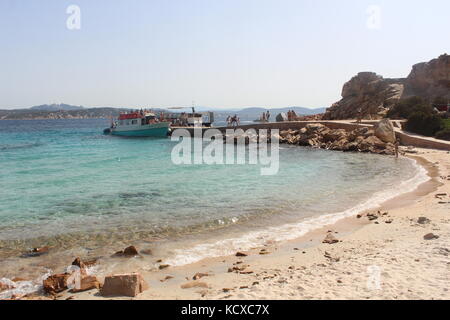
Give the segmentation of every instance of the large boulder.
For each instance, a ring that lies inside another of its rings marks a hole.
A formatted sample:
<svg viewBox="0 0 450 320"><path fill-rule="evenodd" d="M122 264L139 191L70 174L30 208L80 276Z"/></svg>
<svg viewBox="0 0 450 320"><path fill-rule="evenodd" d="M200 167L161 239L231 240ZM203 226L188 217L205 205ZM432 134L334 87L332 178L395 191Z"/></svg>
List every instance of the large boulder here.
<svg viewBox="0 0 450 320"><path fill-rule="evenodd" d="M148 289L148 285L147 284L140 274L136 273L131 274L123 274L119 275L107 276L101 291L102 296L123 296L134 297Z"/></svg>
<svg viewBox="0 0 450 320"><path fill-rule="evenodd" d="M382 141L388 143L393 143L397 140L396 139L394 128L390 120L388 119L383 119L377 123L374 127L375 131L375 136L381 140Z"/></svg>

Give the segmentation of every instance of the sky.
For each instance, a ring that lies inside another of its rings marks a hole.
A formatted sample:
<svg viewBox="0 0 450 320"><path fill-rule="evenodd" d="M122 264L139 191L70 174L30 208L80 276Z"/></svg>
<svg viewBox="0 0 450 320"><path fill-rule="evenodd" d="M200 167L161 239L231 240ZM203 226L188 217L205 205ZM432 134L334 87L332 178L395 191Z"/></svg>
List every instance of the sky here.
<svg viewBox="0 0 450 320"><path fill-rule="evenodd" d="M8 109L55 103L90 106L165 107L197 105L215 108L238 108L256 106L271 108L297 106L314 108L329 106L340 99L343 84L360 71L373 71L386 77L406 77L415 63L430 60L450 51L449 31L450 27L450 1L446 0L340 0L70 0L0 0L0 109ZM68 10L72 4L79 8L79 16Z"/></svg>

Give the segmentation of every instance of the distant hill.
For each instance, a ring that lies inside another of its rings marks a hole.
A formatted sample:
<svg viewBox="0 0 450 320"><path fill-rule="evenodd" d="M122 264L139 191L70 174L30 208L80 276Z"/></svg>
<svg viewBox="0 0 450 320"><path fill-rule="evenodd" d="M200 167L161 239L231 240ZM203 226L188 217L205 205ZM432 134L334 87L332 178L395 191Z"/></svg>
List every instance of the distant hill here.
<svg viewBox="0 0 450 320"><path fill-rule="evenodd" d="M84 119L105 118L116 117L122 112L128 111L131 109L123 108L110 108L84 108L73 110L65 110L49 111L30 108L28 109L0 110L0 120L22 120L45 119Z"/></svg>
<svg viewBox="0 0 450 320"><path fill-rule="evenodd" d="M76 106L65 104L52 104L50 105L46 104L44 105L34 106L28 109L40 111L64 111L81 110L85 108L81 106Z"/></svg>

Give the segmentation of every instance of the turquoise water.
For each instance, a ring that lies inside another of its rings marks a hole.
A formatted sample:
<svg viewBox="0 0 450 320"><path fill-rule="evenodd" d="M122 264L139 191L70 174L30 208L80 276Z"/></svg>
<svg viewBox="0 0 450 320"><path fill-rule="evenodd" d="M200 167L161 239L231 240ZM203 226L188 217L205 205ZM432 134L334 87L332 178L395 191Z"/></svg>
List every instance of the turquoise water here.
<svg viewBox="0 0 450 320"><path fill-rule="evenodd" d="M132 139L102 135L102 129L108 126L108 120L37 120L32 121L0 121L0 249L10 253L13 246L20 250L32 243L44 244L57 238L60 247L113 243L116 238L122 241L148 239L154 236L179 238L186 234L218 229L225 233L228 226L243 225L242 233L255 229L298 222L308 218L345 211L359 204L368 202L381 189L390 191L382 197L392 196L400 182L417 176L417 166L409 160L366 154L344 153L296 147L282 147L280 151L280 170L275 176L261 176L259 165L174 165L170 158L172 147L176 144L168 139Z"/></svg>

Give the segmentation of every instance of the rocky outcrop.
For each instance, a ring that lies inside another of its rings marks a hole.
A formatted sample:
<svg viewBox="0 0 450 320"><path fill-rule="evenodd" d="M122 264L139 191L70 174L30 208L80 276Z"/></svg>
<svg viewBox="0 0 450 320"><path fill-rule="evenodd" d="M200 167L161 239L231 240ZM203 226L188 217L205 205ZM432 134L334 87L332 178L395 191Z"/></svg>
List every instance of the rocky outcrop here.
<svg viewBox="0 0 450 320"><path fill-rule="evenodd" d="M371 72L361 72L344 85L342 92L342 99L327 110L322 119L330 120L355 118L356 119L360 116L365 119L378 119L383 117L387 112L391 108L397 103L403 94L404 86L402 83L392 83L391 81Z"/></svg>
<svg viewBox="0 0 450 320"><path fill-rule="evenodd" d="M352 131L347 131L343 129L331 129L324 125L320 124L308 124L306 127L299 130L286 130L280 132L279 142L293 145L306 146L331 150L362 152L367 152L379 154L395 155L395 148L393 144L384 142L375 135L375 131L366 127L358 128Z"/></svg>
<svg viewBox="0 0 450 320"><path fill-rule="evenodd" d="M322 118L326 120L353 119L360 117L367 119L381 119L399 100L413 96L419 96L428 101L432 101L437 97L441 97L450 99L450 56L445 54L426 63L421 63L414 65L410 74L407 78L390 79L386 79L372 72L361 72L344 85L342 92L342 99L331 106L326 112Z"/></svg>
<svg viewBox="0 0 450 320"><path fill-rule="evenodd" d="M450 99L450 55L445 54L426 63L421 63L414 65L412 70L407 79L407 84L406 93L409 95L416 95L432 99L438 97L442 97Z"/></svg>

